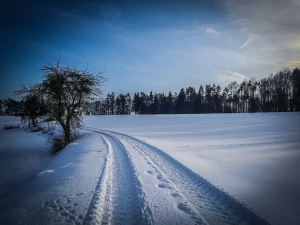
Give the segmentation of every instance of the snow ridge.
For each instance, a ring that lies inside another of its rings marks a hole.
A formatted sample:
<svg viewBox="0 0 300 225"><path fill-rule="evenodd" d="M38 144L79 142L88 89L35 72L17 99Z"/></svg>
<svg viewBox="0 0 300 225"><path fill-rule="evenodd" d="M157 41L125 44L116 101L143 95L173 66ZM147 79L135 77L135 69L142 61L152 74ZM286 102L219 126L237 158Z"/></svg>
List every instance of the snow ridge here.
<svg viewBox="0 0 300 225"><path fill-rule="evenodd" d="M91 128L87 128L88 130L100 133L109 145L109 149L112 159L108 164L117 167L124 163L120 169L114 168L115 172L106 173L115 180L106 180L107 185L115 185L118 181L122 186L122 182L129 182L121 178L123 177L119 172L132 174L136 173L137 177L133 176L133 180L131 184L138 183L138 188L144 189L138 193L145 193L138 201L131 204L135 209L133 214L139 211L137 207L141 207L141 201L147 206L143 208L142 218L147 218L145 215L149 216L143 223L166 224L269 224L268 222L237 201L226 193L220 190L179 162L161 150L130 136L114 132ZM121 196L131 195L132 191L129 188L128 192L124 191ZM116 188L113 192L118 195L122 188ZM127 205L135 198L127 199ZM104 224L109 224L112 220L106 220ZM119 220L113 220L125 224L126 222ZM113 210L116 215L122 212ZM117 199L110 199L110 203ZM135 185L129 185L132 189ZM147 199L146 195L152 197ZM128 205L127 210L132 207ZM98 210L103 212L106 210Z"/></svg>

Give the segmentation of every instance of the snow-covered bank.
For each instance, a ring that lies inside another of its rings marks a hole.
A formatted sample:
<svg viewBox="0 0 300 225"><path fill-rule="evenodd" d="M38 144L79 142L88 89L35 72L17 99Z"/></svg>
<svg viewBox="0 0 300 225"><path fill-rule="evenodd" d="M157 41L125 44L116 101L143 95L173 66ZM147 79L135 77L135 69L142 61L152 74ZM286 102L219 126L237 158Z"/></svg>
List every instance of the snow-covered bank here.
<svg viewBox="0 0 300 225"><path fill-rule="evenodd" d="M0 171L1 175L0 186L0 198L1 198L12 192L31 180L46 166L50 158L48 152L50 147L46 144L47 140L46 136L39 133L30 133L19 129L7 130L3 130L4 125L15 125L19 124L19 119L15 117L0 117Z"/></svg>
<svg viewBox="0 0 300 225"><path fill-rule="evenodd" d="M194 171L250 208L254 211L275 224L297 224L300 219L300 211L298 205L300 198L300 177L298 171L300 171L300 129L299 125L300 113L266 113L262 114L225 114L203 115L176 115L122 116L86 116L86 126L97 127L130 135L146 142L166 152Z"/></svg>
<svg viewBox="0 0 300 225"><path fill-rule="evenodd" d="M1 184L0 207L0 224L48 224L82 224L88 213L93 196L103 168L107 151L103 141L99 135L87 135L70 144L59 155L52 157L48 154L49 148L46 144L45 136L40 133L27 133L23 131L9 130L0 130L1 143L0 147L1 161ZM26 161L22 161L24 153L35 157L31 164L35 168L25 182L20 183L12 189L8 179L16 179L24 176L27 172L20 169L29 165ZM45 155L45 157L36 157L38 154Z"/></svg>

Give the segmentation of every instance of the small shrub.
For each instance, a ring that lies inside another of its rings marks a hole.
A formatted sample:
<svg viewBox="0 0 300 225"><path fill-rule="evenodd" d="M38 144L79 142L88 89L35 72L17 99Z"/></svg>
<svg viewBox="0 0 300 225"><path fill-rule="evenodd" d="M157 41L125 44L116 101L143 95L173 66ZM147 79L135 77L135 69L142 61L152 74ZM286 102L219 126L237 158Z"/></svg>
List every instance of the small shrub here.
<svg viewBox="0 0 300 225"><path fill-rule="evenodd" d="M42 134L44 134L48 133L48 130L44 128L42 131Z"/></svg>
<svg viewBox="0 0 300 225"><path fill-rule="evenodd" d="M66 143L64 139L64 136L57 136L51 139L48 139L48 143L49 142L52 144L50 152L51 155L56 155L61 151L69 144L71 143ZM81 137L80 136L79 134L78 134L74 134L72 137L71 142Z"/></svg>
<svg viewBox="0 0 300 225"><path fill-rule="evenodd" d="M51 122L56 120L50 116L49 116L45 118L44 118L43 122Z"/></svg>
<svg viewBox="0 0 300 225"><path fill-rule="evenodd" d="M51 140L52 144L52 146L50 152L51 155L56 155L62 150L66 147L66 145L63 137L56 137Z"/></svg>
<svg viewBox="0 0 300 225"><path fill-rule="evenodd" d="M33 127L29 128L29 131L32 132L36 132L43 131L43 128L39 126L35 126L37 127Z"/></svg>
<svg viewBox="0 0 300 225"><path fill-rule="evenodd" d="M21 128L20 127L19 125L4 125L4 130L17 129Z"/></svg>
<svg viewBox="0 0 300 225"><path fill-rule="evenodd" d="M45 124L47 125L43 127L43 129L42 133L44 134L49 133L50 135L54 134L55 126L55 124L51 122L46 122Z"/></svg>

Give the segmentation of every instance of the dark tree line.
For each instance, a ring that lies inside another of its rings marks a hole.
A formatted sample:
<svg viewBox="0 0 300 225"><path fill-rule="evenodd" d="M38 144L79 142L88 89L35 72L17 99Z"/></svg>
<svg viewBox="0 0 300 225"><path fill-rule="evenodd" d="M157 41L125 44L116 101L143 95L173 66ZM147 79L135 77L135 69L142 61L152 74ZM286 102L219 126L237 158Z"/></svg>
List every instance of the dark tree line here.
<svg viewBox="0 0 300 225"><path fill-rule="evenodd" d="M194 87L182 88L179 93L172 94L170 91L167 96L164 93L154 94L151 91L149 95L142 92L135 93L132 102L132 111L136 114L187 114L210 113L238 113L261 112L277 112L300 111L300 69L296 68L292 70L287 68L283 68L275 74L271 74L269 77L258 80L254 78L246 80L239 84L236 82L232 82L223 89L218 85L210 85L200 86L197 91Z"/></svg>
<svg viewBox="0 0 300 225"><path fill-rule="evenodd" d="M7 98L9 99L3 99L5 100L0 99L0 115L6 115L17 116L21 114L22 107L23 103L22 101L17 101L13 99Z"/></svg>
<svg viewBox="0 0 300 225"><path fill-rule="evenodd" d="M86 103L84 107L84 111L88 114L97 115L127 115L131 114L131 104L132 100L130 95L128 92L126 95L120 94L116 96L114 92L107 94L106 98L87 103Z"/></svg>
<svg viewBox="0 0 300 225"><path fill-rule="evenodd" d="M117 95L113 92L107 95L105 98L86 103L82 110L88 114L115 115L127 115L132 113L139 114L187 114L210 113L239 113L262 112L277 112L300 111L300 68L291 69L287 68L283 68L274 74L270 74L268 77L258 80L251 78L240 83L232 82L223 89L217 84L201 86L197 89L193 87L183 88L177 93L152 93L136 92L132 99L129 93ZM8 115L19 115L21 106L24 103L9 99L4 100L0 100L0 113Z"/></svg>
<svg viewBox="0 0 300 225"><path fill-rule="evenodd" d="M170 91L167 95L163 93L153 94L151 91L149 95L142 92L135 93L132 102L132 111L136 114L187 114L210 113L238 113L261 112L277 112L300 111L300 68L291 69L283 68L276 73L260 80L253 78L246 80L239 84L236 82L232 82L223 89L218 85L201 85L197 91L194 87L182 88L179 93L172 94Z"/></svg>
<svg viewBox="0 0 300 225"><path fill-rule="evenodd" d="M277 112L300 111L300 69L296 68L292 70L287 68L283 68L275 74L271 74L269 77L258 80L254 78L245 80L239 84L236 82L232 82L223 89L217 84L201 86L196 90L194 87L183 88L177 93L154 93L136 92L131 100L130 94L125 95L121 94L117 96L113 93L109 94L101 101L89 103L86 112L93 114L120 115L130 114L132 112L136 114L188 114L211 113L238 113L261 112Z"/></svg>

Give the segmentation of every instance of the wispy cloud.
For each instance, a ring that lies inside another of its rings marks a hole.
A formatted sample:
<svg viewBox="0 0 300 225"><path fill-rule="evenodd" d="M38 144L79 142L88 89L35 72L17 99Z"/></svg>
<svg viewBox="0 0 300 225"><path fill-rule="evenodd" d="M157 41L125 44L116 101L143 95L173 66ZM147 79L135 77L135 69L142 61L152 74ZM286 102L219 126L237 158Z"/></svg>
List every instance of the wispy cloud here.
<svg viewBox="0 0 300 225"><path fill-rule="evenodd" d="M270 4L270 0L254 0L250 1L228 0L221 3L227 11L227 17L231 22L234 31L236 31L233 37L234 41L232 47L238 58L246 57L244 58L248 60L243 60L240 65L243 67L242 71L246 71L245 68L250 68L249 60L256 63L256 72L252 71L253 76L257 77L258 73L263 74L262 71L267 71L264 76L283 67L294 67L299 66L300 36L300 31L299 26L300 16L299 12L300 8L300 0L288 0L284 1L280 0L272 0L272 4ZM231 70L240 71L234 69Z"/></svg>
<svg viewBox="0 0 300 225"><path fill-rule="evenodd" d="M239 27L241 32L245 35L250 35L246 42L236 51L238 51L245 47L259 37L259 45L261 49L271 50L273 55L277 50L279 55L284 50L288 50L292 52L298 52L300 49L300 45L295 45L295 41L299 43L300 35L299 25L300 17L299 11L300 9L300 0L290 0L286 1L278 0L273 0L271 5L269 0L256 0L250 1L228 0L223 3L228 11L228 16L234 26ZM254 34L258 36L253 36Z"/></svg>
<svg viewBox="0 0 300 225"><path fill-rule="evenodd" d="M236 83L240 83L242 82L246 79L250 79L247 76L239 72L225 71L225 72L215 75L215 78L218 83L226 84L226 85L234 81L238 82Z"/></svg>
<svg viewBox="0 0 300 225"><path fill-rule="evenodd" d="M289 4L294 5L298 5L299 7L300 3L300 0L291 0L293 1Z"/></svg>
<svg viewBox="0 0 300 225"><path fill-rule="evenodd" d="M69 15L76 12L80 10L88 7L100 1L99 0L93 1L84 5L69 11L63 14L65 15Z"/></svg>
<svg viewBox="0 0 300 225"><path fill-rule="evenodd" d="M250 34L250 35L243 45L239 47L240 48L235 51L236 52L237 52L242 49L244 48L256 39L258 36L253 34Z"/></svg>
<svg viewBox="0 0 300 225"><path fill-rule="evenodd" d="M220 35L220 32L216 31L215 29L210 27L211 28L207 28L205 32L208 34L219 35Z"/></svg>

